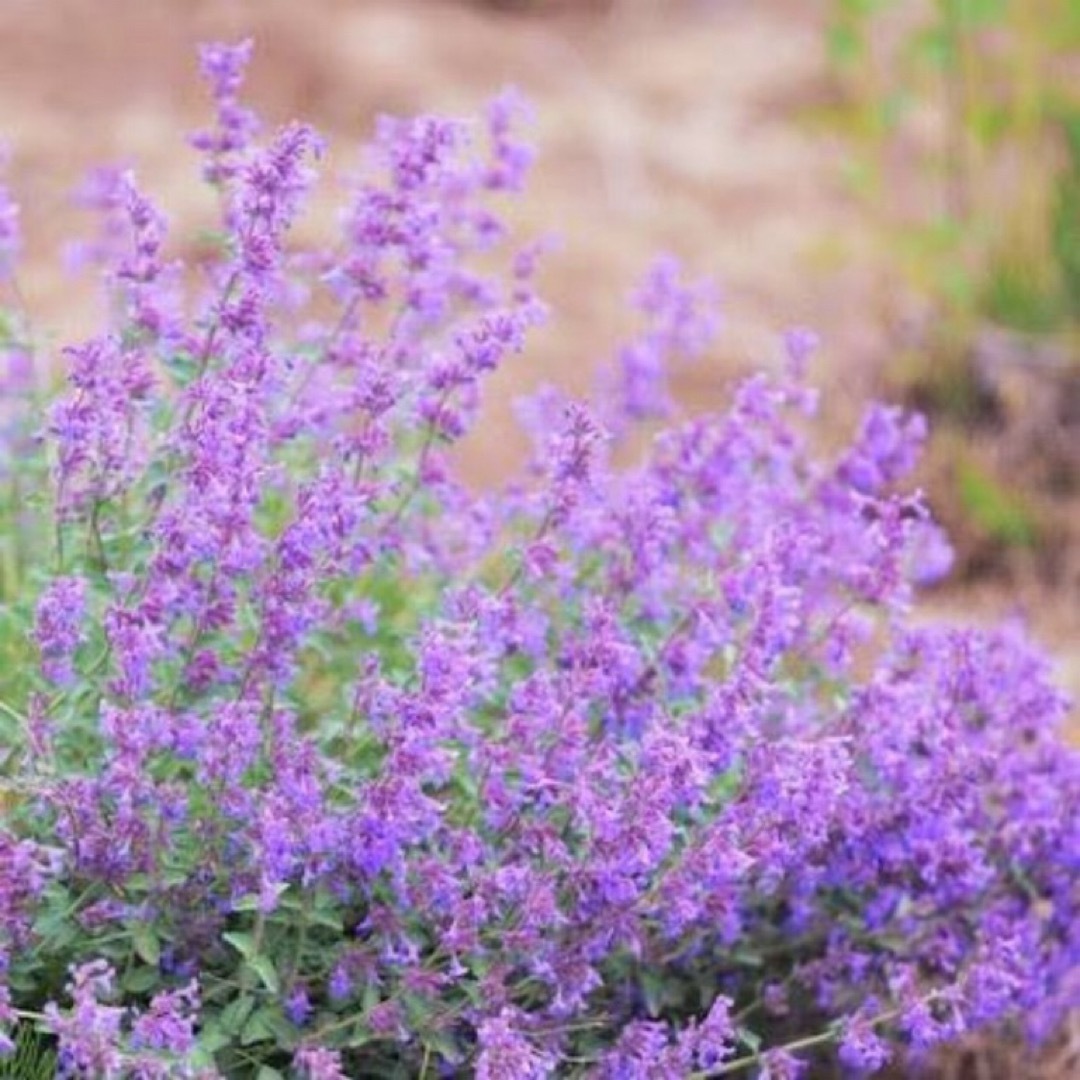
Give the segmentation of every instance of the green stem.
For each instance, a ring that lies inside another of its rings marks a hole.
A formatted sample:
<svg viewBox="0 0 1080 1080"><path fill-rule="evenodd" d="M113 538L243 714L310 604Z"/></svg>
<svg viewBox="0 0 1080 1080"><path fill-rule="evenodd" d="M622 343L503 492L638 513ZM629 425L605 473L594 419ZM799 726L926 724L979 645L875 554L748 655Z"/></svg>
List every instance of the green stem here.
<svg viewBox="0 0 1080 1080"><path fill-rule="evenodd" d="M762 1062L765 1055L759 1051L732 1060L714 1069L692 1073L689 1080L711 1080L711 1078L728 1075L745 1070ZM837 1032L831 1027L825 1031L790 1042L776 1049L791 1053L828 1044L836 1039Z"/></svg>

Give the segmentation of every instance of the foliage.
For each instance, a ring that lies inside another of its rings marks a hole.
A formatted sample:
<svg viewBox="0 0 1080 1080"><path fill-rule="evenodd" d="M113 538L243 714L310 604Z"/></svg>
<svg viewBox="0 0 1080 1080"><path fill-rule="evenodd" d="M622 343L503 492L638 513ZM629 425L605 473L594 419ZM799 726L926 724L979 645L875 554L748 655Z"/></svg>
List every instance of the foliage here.
<svg viewBox="0 0 1080 1080"><path fill-rule="evenodd" d="M110 318L99 334L66 350L67 384L27 429L10 417L3 527L3 823L0 829L0 1020L9 1053L32 1024L63 1075L89 1077L663 1077L798 1074L802 1058L832 1045L847 1068L869 1072L903 1045L916 1054L967 1029L1012 1020L1040 1039L1076 1001L1080 932L1080 760L1057 737L1065 705L1021 631L916 627L907 617L914 586L945 571L950 553L919 498L896 490L926 433L921 420L875 405L848 451L819 461L807 444L815 397L801 379L814 339L789 333L787 375L747 379L724 416L678 419L666 393L665 360L702 353L716 328L708 290L659 260L634 298L646 329L616 354L593 406L544 391L522 409L536 448L527 475L499 492L476 495L456 481L445 450L471 427L484 376L518 351L545 311L530 287L537 248L516 248L498 216L499 200L521 189L530 154L515 136L516 99L498 98L484 123L383 120L329 249L288 246L322 144L296 123L258 142L258 120L238 98L249 45L203 50L218 123L193 139L222 203L220 242L199 268L169 261L166 223L129 174L102 171L88 190L103 226L84 254L106 288ZM658 418L669 422L638 464L616 469L611 451ZM17 211L4 192L0 254L17 254ZM30 339L16 318L3 349L11 360Z"/></svg>
<svg viewBox="0 0 1080 1080"><path fill-rule="evenodd" d="M1008 544L1027 545L1034 543L1037 533L1036 525L1018 494L1005 488L973 461L961 460L958 465L957 484L961 502L973 522L992 539Z"/></svg>
<svg viewBox="0 0 1080 1080"><path fill-rule="evenodd" d="M0 1059L0 1076L6 1080L52 1080L56 1076L57 1066L56 1054L45 1046L43 1037L33 1029L32 1024L24 1023L17 1027L13 1041L13 1047L9 1053Z"/></svg>
<svg viewBox="0 0 1080 1080"><path fill-rule="evenodd" d="M891 250L904 256L911 281L931 294L951 320L987 318L1018 330L1040 333L1065 329L1080 309L1077 277L1080 164L1074 145L1080 107L1075 91L1080 50L1080 20L1073 0L938 0L924 5L902 5L889 0L834 0L828 35L828 51L845 95L845 104L834 117L862 151L854 169L874 207L880 208ZM897 183L921 192L920 178L897 166L900 157L917 161L934 180L913 207ZM928 114L940 122L926 136Z"/></svg>

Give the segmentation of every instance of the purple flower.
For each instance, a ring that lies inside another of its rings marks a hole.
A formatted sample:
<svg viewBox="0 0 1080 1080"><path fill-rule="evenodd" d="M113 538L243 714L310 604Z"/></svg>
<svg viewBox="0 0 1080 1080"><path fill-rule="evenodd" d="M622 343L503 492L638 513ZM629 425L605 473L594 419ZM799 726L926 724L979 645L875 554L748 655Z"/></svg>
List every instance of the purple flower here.
<svg viewBox="0 0 1080 1080"><path fill-rule="evenodd" d="M154 381L146 365L146 358L137 350L128 349L112 335L105 335L66 350L69 362L68 391L51 407L48 431L55 448L58 513L65 520L88 513L127 491L144 464L146 399Z"/></svg>
<svg viewBox="0 0 1080 1080"><path fill-rule="evenodd" d="M485 186L492 190L516 193L523 190L527 174L535 158L535 151L529 144L521 142L515 136L514 127L519 121L532 119L532 111L527 100L515 88L506 88L489 105L487 111L488 132L493 152L493 160L484 177Z"/></svg>
<svg viewBox="0 0 1080 1080"><path fill-rule="evenodd" d="M926 420L920 415L905 416L898 408L873 404L867 411L864 417L858 441L843 458L838 469L838 476L857 491L866 494L878 494L888 485L910 472L916 461L927 433Z"/></svg>
<svg viewBox="0 0 1080 1080"><path fill-rule="evenodd" d="M484 1020L478 1027L477 1035L479 1054L476 1064L476 1080L498 1080L512 1076L530 1080L553 1075L555 1063L551 1057L537 1049L521 1031L517 1029L515 1022L518 1018L512 1009L503 1009L497 1016Z"/></svg>
<svg viewBox="0 0 1080 1080"><path fill-rule="evenodd" d="M0 183L0 281L10 278L20 255L22 247L22 238L20 226L20 209L6 185ZM5 149L0 148L0 170L6 171L8 163L8 155Z"/></svg>
<svg viewBox="0 0 1080 1080"><path fill-rule="evenodd" d="M131 1027L131 1044L133 1048L163 1051L182 1056L190 1052L195 1044L195 1027L199 1005L199 995L196 983L192 982L188 986L178 990L160 992L153 997L148 1007L135 1018Z"/></svg>
<svg viewBox="0 0 1080 1080"><path fill-rule="evenodd" d="M207 163L204 169L204 177L212 185L220 185L232 180L239 166L238 161L260 127L254 112L239 104L239 94L253 50L253 42L248 38L236 45L210 44L200 48L201 70L213 96L217 109L217 128L195 133L190 140L192 145L206 155Z"/></svg>
<svg viewBox="0 0 1080 1080"><path fill-rule="evenodd" d="M809 328L796 327L784 332L784 342L789 364L789 371L792 377L800 381L805 375L809 360L820 346L820 337L816 332Z"/></svg>
<svg viewBox="0 0 1080 1080"><path fill-rule="evenodd" d="M635 1020L624 1026L614 1047L602 1057L595 1075L603 1080L679 1080L691 1073L690 1058L686 1049L671 1043L671 1033L667 1023Z"/></svg>
<svg viewBox="0 0 1080 1080"><path fill-rule="evenodd" d="M80 577L56 577L38 600L33 638L40 651L42 671L46 678L58 685L69 685L74 679L73 659L77 650L86 638L84 623L86 612L86 582Z"/></svg>
<svg viewBox="0 0 1080 1080"><path fill-rule="evenodd" d="M344 1071L340 1052L314 1046L302 1046L293 1055L293 1065L305 1080L347 1080L347 1075Z"/></svg>
<svg viewBox="0 0 1080 1080"><path fill-rule="evenodd" d="M606 433L587 408L577 402L568 402L565 406L560 430L548 440L546 468L550 477L551 490L548 517L551 525L556 528L565 523L588 490L593 477L597 454L605 439Z"/></svg>
<svg viewBox="0 0 1080 1080"><path fill-rule="evenodd" d="M762 1057L762 1061L757 1080L798 1080L806 1075L808 1068L807 1063L797 1058L791 1053L781 1048L765 1051Z"/></svg>
<svg viewBox="0 0 1080 1080"><path fill-rule="evenodd" d="M716 1067L726 1059L734 1055L737 1042L737 1034L732 1014L733 1000L720 995L713 1003L708 1013L699 1025L691 1029L693 1048L698 1067L707 1071Z"/></svg>
<svg viewBox="0 0 1080 1080"><path fill-rule="evenodd" d="M123 1059L122 1045L125 1008L103 1003L114 994L114 973L105 961L96 960L74 969L67 990L72 1000L70 1010L64 1012L52 1001L44 1007L45 1024L58 1041L60 1074L65 1076L108 1079L122 1076Z"/></svg>
<svg viewBox="0 0 1080 1080"><path fill-rule="evenodd" d="M337 963L332 972L328 984L328 992L331 998L338 1002L344 1002L352 996L354 986L352 978L345 963Z"/></svg>
<svg viewBox="0 0 1080 1080"><path fill-rule="evenodd" d="M845 1020L840 1038L838 1053L839 1060L847 1067L858 1073L868 1075L878 1072L891 1060L892 1053L886 1042L874 1031L873 1026L864 1019L856 1016Z"/></svg>
<svg viewBox="0 0 1080 1080"><path fill-rule="evenodd" d="M284 1004L285 1013L291 1023L302 1027L309 1019L313 1010L307 988L302 984L297 984L289 992Z"/></svg>
<svg viewBox="0 0 1080 1080"><path fill-rule="evenodd" d="M674 359L695 359L704 354L714 339L719 328L715 292L709 281L684 285L679 261L669 256L655 261L634 293L633 303L648 319L646 332L619 350L614 369L605 372L600 391L603 416L616 430L626 422L668 418L674 410L668 387L668 369Z"/></svg>
<svg viewBox="0 0 1080 1080"><path fill-rule="evenodd" d="M9 950L19 948L26 942L37 899L59 870L57 852L46 848L33 840L20 838L5 827L0 829L0 975L5 975Z"/></svg>

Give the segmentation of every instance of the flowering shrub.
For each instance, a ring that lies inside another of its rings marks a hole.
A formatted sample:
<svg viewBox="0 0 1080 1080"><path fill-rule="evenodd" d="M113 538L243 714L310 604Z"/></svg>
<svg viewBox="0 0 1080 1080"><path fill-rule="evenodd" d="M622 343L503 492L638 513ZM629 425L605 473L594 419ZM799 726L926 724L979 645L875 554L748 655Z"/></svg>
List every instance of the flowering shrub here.
<svg viewBox="0 0 1080 1080"><path fill-rule="evenodd" d="M838 461L819 461L806 442L815 397L801 379L813 336L789 333L787 374L744 381L723 417L673 418L663 364L705 350L716 326L708 290L661 260L636 295L646 329L615 356L596 407L544 392L522 410L536 447L526 477L496 494L474 495L455 480L445 451L474 421L482 378L521 348L545 311L530 287L538 249L514 248L497 206L522 186L530 155L514 133L519 102L498 98L482 126L427 119L382 122L329 250L287 245L322 146L310 129L292 124L259 145L257 119L237 99L249 46L204 49L218 123L194 138L222 205L222 232L197 266L168 260L165 221L128 174L102 172L85 192L104 225L82 252L106 284L110 318L102 333L66 350L67 386L44 412L37 441L6 415L1 708L5 732L0 849L0 1038L9 1051L35 1032L59 1075L90 1077L627 1077L798 1076L804 1055L832 1044L845 1068L868 1073L904 1044L916 1052L977 1026L1021 1018L1035 1039L1050 1031L1080 992L1080 763L1056 738L1065 705L1019 631L915 627L907 617L914 586L946 570L949 552L919 497L896 492L924 434L921 422L879 405ZM637 424L669 420L637 465L612 464ZM2 343L13 372L25 366L27 330L10 316ZM4 272L18 248L17 215L4 192Z"/></svg>

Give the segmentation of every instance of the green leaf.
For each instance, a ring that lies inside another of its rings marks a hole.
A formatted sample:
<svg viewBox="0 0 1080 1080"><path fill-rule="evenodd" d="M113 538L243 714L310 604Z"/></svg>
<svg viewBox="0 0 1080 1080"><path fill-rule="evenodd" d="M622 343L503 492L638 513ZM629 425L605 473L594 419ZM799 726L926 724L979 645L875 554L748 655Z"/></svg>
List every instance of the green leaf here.
<svg viewBox="0 0 1080 1080"><path fill-rule="evenodd" d="M736 1038L749 1050L751 1054L758 1054L761 1049L763 1041L761 1036L747 1028L740 1027L736 1029Z"/></svg>
<svg viewBox="0 0 1080 1080"><path fill-rule="evenodd" d="M299 1040L298 1028L285 1016L280 1005L274 1004L265 1006L261 1011L263 1018L263 1023L273 1032L279 1046L284 1049L291 1049L296 1046Z"/></svg>
<svg viewBox="0 0 1080 1080"><path fill-rule="evenodd" d="M22 995L30 995L40 988L40 975L43 965L35 964L25 969L13 969L7 979L10 989Z"/></svg>
<svg viewBox="0 0 1080 1080"><path fill-rule="evenodd" d="M342 1032L337 1042L338 1046L343 1049L355 1049L363 1047L372 1041L374 1036L370 1028L358 1020L356 1023Z"/></svg>
<svg viewBox="0 0 1080 1080"><path fill-rule="evenodd" d="M640 986L643 995L647 1013L652 1019L656 1019L660 1014L665 1000L665 993L663 977L656 972L646 970L641 973Z"/></svg>
<svg viewBox="0 0 1080 1080"><path fill-rule="evenodd" d="M34 928L35 936L41 941L40 952L64 952L78 937L78 929L68 918L65 911L48 911L36 921Z"/></svg>
<svg viewBox="0 0 1080 1080"><path fill-rule="evenodd" d="M461 1048L455 1039L448 1032L434 1032L425 1036L423 1041L425 1048L428 1048L441 1058L443 1062L453 1065L459 1064L465 1059Z"/></svg>
<svg viewBox="0 0 1080 1080"><path fill-rule="evenodd" d="M268 1066L262 1065L256 1075L256 1080L285 1080L285 1076L279 1071Z"/></svg>
<svg viewBox="0 0 1080 1080"><path fill-rule="evenodd" d="M161 952L160 942L156 933L152 927L146 924L136 924L133 929L132 937L135 950L137 954L147 965L156 968L160 962Z"/></svg>
<svg viewBox="0 0 1080 1080"><path fill-rule="evenodd" d="M309 913L308 918L313 925L324 927L330 929L339 933L343 932L344 924L342 916L340 912L328 910L321 910L317 908Z"/></svg>
<svg viewBox="0 0 1080 1080"><path fill-rule="evenodd" d="M272 960L268 956L262 955L246 957L246 963L257 975L267 990L274 994L280 992L280 981Z"/></svg>
<svg viewBox="0 0 1080 1080"><path fill-rule="evenodd" d="M201 364L198 359L186 353L176 353L165 358L164 365L171 375L176 385L181 388L188 386L198 375Z"/></svg>
<svg viewBox="0 0 1080 1080"><path fill-rule="evenodd" d="M247 932L227 932L222 935L222 939L235 948L245 960L249 960L256 954L257 946L254 936Z"/></svg>
<svg viewBox="0 0 1080 1080"><path fill-rule="evenodd" d="M263 901L258 894L246 894L232 904L232 911L237 912L258 912L261 908ZM289 887L287 883L277 883L271 890L276 898L281 898Z"/></svg>
<svg viewBox="0 0 1080 1080"><path fill-rule="evenodd" d="M764 966L764 959L758 954L749 950L736 950L732 955L733 960L743 966L756 968L760 968Z"/></svg>
<svg viewBox="0 0 1080 1080"><path fill-rule="evenodd" d="M240 1037L241 1045L248 1046L258 1042L273 1041L275 1036L273 1028L268 1021L264 1009L252 1015L242 1030Z"/></svg>
<svg viewBox="0 0 1080 1080"><path fill-rule="evenodd" d="M211 1055L229 1045L232 1040L227 1032L223 1028L218 1017L205 1022L198 1038L199 1048Z"/></svg>
<svg viewBox="0 0 1080 1080"><path fill-rule="evenodd" d="M245 1024L254 1010L256 1003L256 999L248 994L232 1000L221 1012L217 1021L223 1030L231 1035L239 1035Z"/></svg>
<svg viewBox="0 0 1080 1080"><path fill-rule="evenodd" d="M122 988L126 991L133 994L145 994L160 982L160 975L156 967L140 966L124 973L120 981Z"/></svg>

